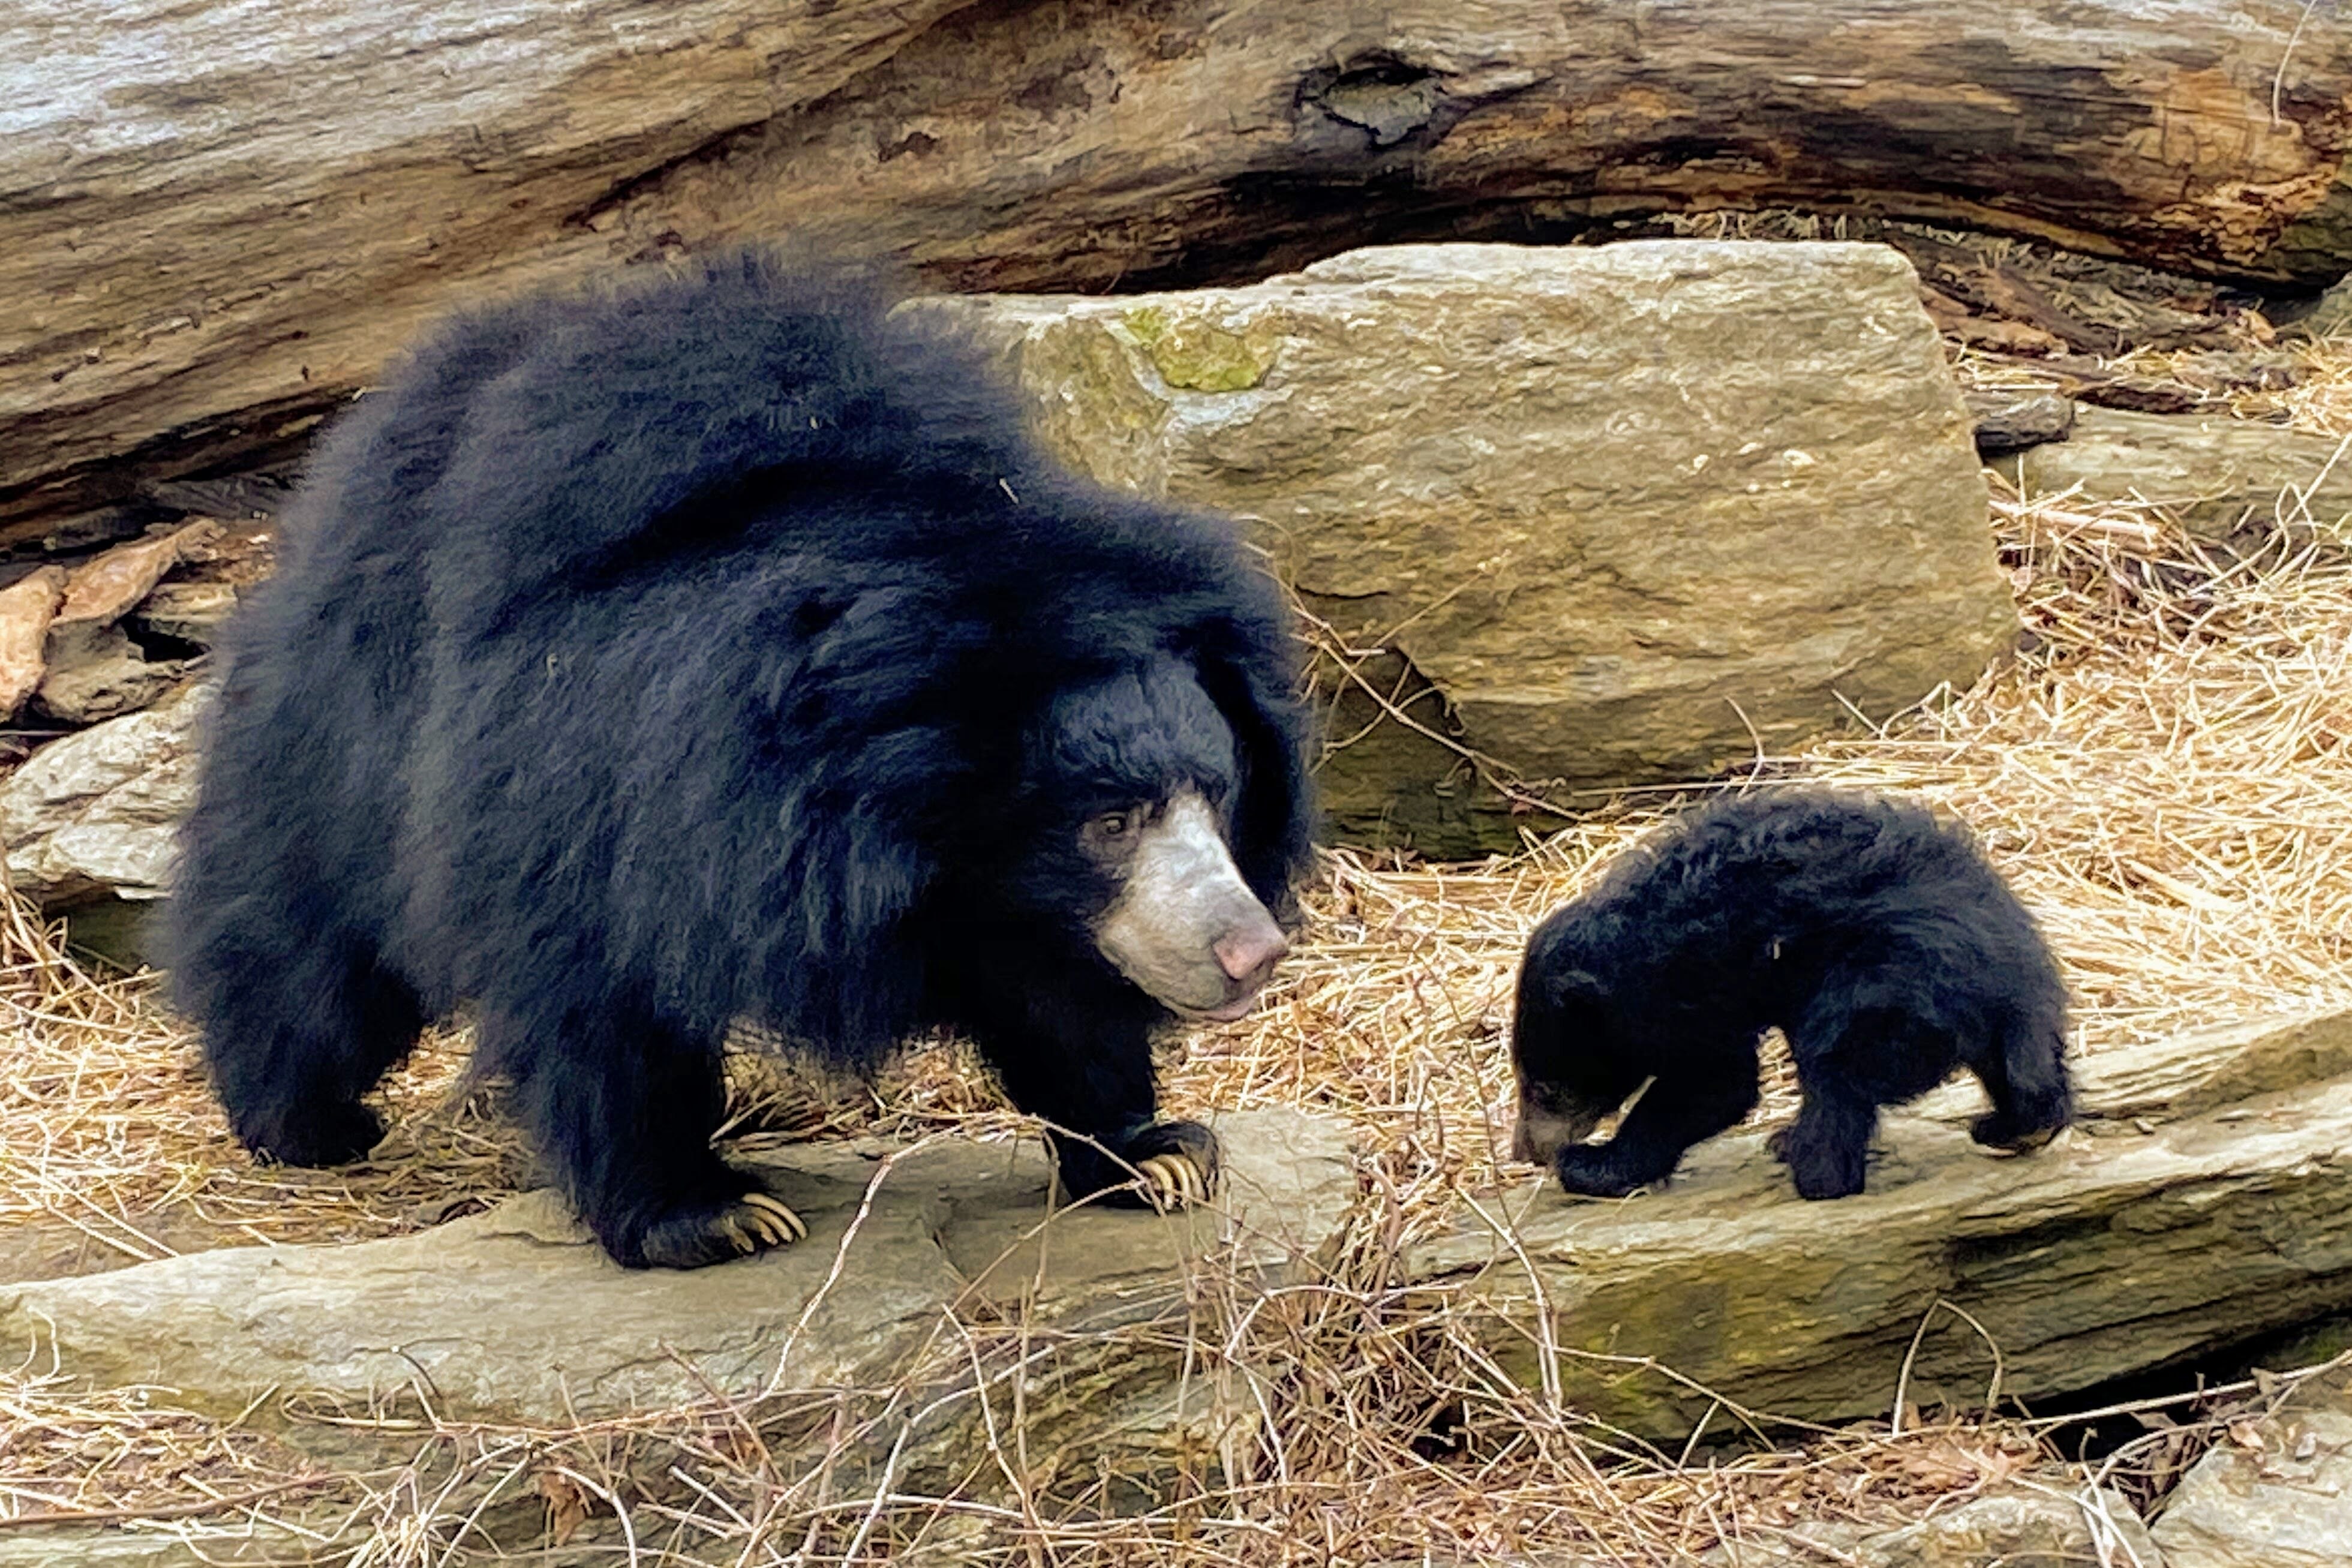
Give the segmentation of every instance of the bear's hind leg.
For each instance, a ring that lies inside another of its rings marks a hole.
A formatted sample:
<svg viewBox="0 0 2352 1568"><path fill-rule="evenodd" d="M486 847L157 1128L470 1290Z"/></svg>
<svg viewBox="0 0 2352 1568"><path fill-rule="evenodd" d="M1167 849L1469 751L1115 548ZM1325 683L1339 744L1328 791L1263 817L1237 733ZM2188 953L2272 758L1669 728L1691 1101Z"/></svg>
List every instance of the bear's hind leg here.
<svg viewBox="0 0 2352 1568"><path fill-rule="evenodd" d="M183 960L186 972L176 977L182 1005L199 1026L214 1088L240 1142L259 1157L293 1166L331 1166L362 1159L382 1137L384 1123L362 1098L412 1048L426 1020L412 990L379 966L362 944L326 938L290 941L273 952L253 947L249 930L215 931L211 946Z"/></svg>
<svg viewBox="0 0 2352 1568"><path fill-rule="evenodd" d="M751 1174L728 1164L710 1146L724 1114L723 1058L719 1043L697 1039L641 1014L524 1022L510 1012L486 1008L480 1027L484 1057L512 1076L521 1116L567 1197L611 1257L625 1267L698 1268L791 1243L806 1236L804 1223Z"/></svg>
<svg viewBox="0 0 2352 1568"><path fill-rule="evenodd" d="M1874 971L1845 982L1825 984L1788 1034L1803 1101L1794 1123L1771 1137L1769 1148L1789 1167L1798 1194L1808 1200L1833 1199L1861 1193L1864 1189L1871 1145L1882 1106L1909 1101L1945 1079L1959 1062L1959 1046L1952 1032L1933 1016L1920 1016L1921 1000L1901 976Z"/></svg>
<svg viewBox="0 0 2352 1568"><path fill-rule="evenodd" d="M1980 1146L2011 1152L2023 1152L2044 1146L2074 1120L2073 1096L2063 1059L2063 1033L2054 1022L2017 1023L2007 1027L1998 1051L1972 1063L1992 1102L1992 1110L1971 1122L1970 1136Z"/></svg>
<svg viewBox="0 0 2352 1568"><path fill-rule="evenodd" d="M1770 1136L1769 1152L1789 1166L1798 1194L1808 1200L1833 1199L1861 1193L1865 1184L1870 1143L1878 1121L1876 1103L1843 1087L1809 1081L1803 1084L1803 1099L1796 1121Z"/></svg>
<svg viewBox="0 0 2352 1568"><path fill-rule="evenodd" d="M1563 1146L1555 1156L1555 1170L1565 1191L1584 1195L1618 1197L1666 1180L1689 1148L1738 1124L1759 1102L1758 1066L1752 1046L1745 1052L1730 1051L1679 1064L1673 1082L1663 1074L1651 1083L1606 1144L1572 1143Z"/></svg>

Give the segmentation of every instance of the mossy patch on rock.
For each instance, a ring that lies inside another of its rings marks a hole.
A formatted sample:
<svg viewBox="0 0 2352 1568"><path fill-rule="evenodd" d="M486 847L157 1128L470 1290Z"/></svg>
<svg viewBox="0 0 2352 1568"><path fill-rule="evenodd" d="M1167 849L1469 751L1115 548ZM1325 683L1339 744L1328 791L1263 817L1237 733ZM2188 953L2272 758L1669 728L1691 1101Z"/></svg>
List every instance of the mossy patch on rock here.
<svg viewBox="0 0 2352 1568"><path fill-rule="evenodd" d="M1148 355L1161 379L1172 389L1226 394L1260 386L1279 355L1280 329L1270 315L1251 316L1238 333L1201 315L1158 305L1143 305L1124 312L1119 323Z"/></svg>

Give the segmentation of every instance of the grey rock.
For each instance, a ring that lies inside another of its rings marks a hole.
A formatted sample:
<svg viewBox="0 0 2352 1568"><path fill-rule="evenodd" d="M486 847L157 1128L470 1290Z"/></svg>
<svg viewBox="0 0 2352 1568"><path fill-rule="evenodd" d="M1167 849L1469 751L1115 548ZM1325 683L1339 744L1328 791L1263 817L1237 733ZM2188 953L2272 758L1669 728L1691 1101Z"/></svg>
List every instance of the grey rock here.
<svg viewBox="0 0 2352 1568"><path fill-rule="evenodd" d="M2021 1483L2015 1489L1979 1497L1919 1522L1891 1531L1872 1531L1850 1525L1799 1526L1787 1538L1716 1548L1697 1559L1708 1568L1821 1568L1824 1563L1843 1563L1853 1568L1978 1568L1996 1563L2004 1568L2083 1568L2086 1564L2113 1564L2115 1568L2166 1568L2145 1524L2124 1498L2103 1489Z"/></svg>
<svg viewBox="0 0 2352 1568"><path fill-rule="evenodd" d="M64 622L53 623L48 638L47 667L34 704L51 718L76 724L98 724L150 706L185 679L186 664L179 660L149 660L121 626L83 622L61 632Z"/></svg>
<svg viewBox="0 0 2352 1568"><path fill-rule="evenodd" d="M2339 453L2339 441L2276 426L2218 416L2158 415L2085 406L2067 440L1994 461L1995 469L2016 479L2029 497L2047 497L2076 489L2090 500L2158 504L2196 535L2218 545L2256 540L2282 531L2297 539L2320 538L2352 547L2352 454Z"/></svg>
<svg viewBox="0 0 2352 1568"><path fill-rule="evenodd" d="M2035 1155L1995 1159L1950 1122L1902 1113L1885 1118L1865 1193L1828 1204L1798 1200L1757 1129L1702 1143L1662 1190L1615 1203L1566 1198L1538 1173L1413 1251L1410 1271L1500 1363L1533 1388L1556 1379L1569 1400L1604 1421L1660 1441L1681 1442L1710 1411L1710 1394L1781 1417L1832 1422L1890 1410L1907 1365L1906 1397L1920 1405L1986 1405L1996 1376L2001 1394L2038 1401L2199 1357L2352 1308L2352 1078L2336 1049L2349 1018L2342 1015L2183 1036L2138 1051L2113 1107L2088 1096L2089 1122ZM2166 1083L2181 1087L2181 1105L2158 1118L2135 1114Z"/></svg>
<svg viewBox="0 0 2352 1568"><path fill-rule="evenodd" d="M198 685L152 707L44 745L0 785L0 846L5 846L8 878L16 889L46 907L61 907L109 892L126 899L153 899L166 892L173 859L175 826L193 804L194 786L194 737L214 689Z"/></svg>
<svg viewBox="0 0 2352 1568"><path fill-rule="evenodd" d="M1046 1215L1046 1163L1034 1139L1004 1146L948 1137L885 1160L842 1143L791 1147L765 1167L812 1231L803 1244L696 1272L625 1270L612 1264L551 1193L538 1192L415 1236L353 1245L236 1248L0 1289L0 1334L54 1352L66 1373L105 1387L162 1382L193 1408L232 1415L276 1387L357 1408L423 1396L443 1418L545 1425L777 1390L864 1390L970 1381L976 1357L1000 1373L1027 1335L1052 1346L1024 1385L1027 1406L1086 1467L1150 1468L1208 1434L1213 1400L1184 1378L1180 1334L1121 1333L1184 1324L1189 1263L1213 1247L1271 1279L1287 1277L1335 1235L1356 1190L1344 1125L1332 1119L1272 1110L1215 1118L1230 1163L1216 1206L1174 1216L1092 1207ZM901 1453L909 1469L969 1454L945 1425ZM338 1442L333 1428L295 1425L285 1435L299 1446Z"/></svg>
<svg viewBox="0 0 2352 1568"><path fill-rule="evenodd" d="M1965 395L1974 423L1974 441L1980 458L1988 458L2018 452L2046 443L2068 439L2077 416L2074 400L2058 394L2043 391L1970 390Z"/></svg>
<svg viewBox="0 0 2352 1568"><path fill-rule="evenodd" d="M2170 1495L2153 1531L2170 1568L2352 1568L2352 1379L2335 1375L2304 1388L2275 1415L2250 1423L2241 1442L2236 1435L2208 1451Z"/></svg>
<svg viewBox="0 0 2352 1568"><path fill-rule="evenodd" d="M79 1528L34 1528L0 1533L0 1568L231 1568L248 1563L257 1568L278 1568L316 1561L306 1550L317 1538L261 1523L204 1519L185 1527L185 1534ZM336 1552L324 1561L349 1563L348 1553Z"/></svg>
<svg viewBox="0 0 2352 1568"><path fill-rule="evenodd" d="M131 619L155 632L202 647L211 647L219 628L236 608L239 597L235 585L218 581L159 584L132 614Z"/></svg>
<svg viewBox="0 0 2352 1568"><path fill-rule="evenodd" d="M118 545L74 570L46 633L47 674L40 683L37 702L48 715L73 723L96 723L148 706L182 679L185 665L175 661L150 661L116 623L145 598L190 550L203 546L220 533L219 524L203 521L140 542Z"/></svg>
<svg viewBox="0 0 2352 1568"><path fill-rule="evenodd" d="M1848 722L1846 702L1884 716L1948 681L1964 686L2013 646L2019 623L1996 563L1970 420L1903 258L1874 245L1665 241L1579 248L1443 244L1355 251L1250 288L1117 299L1027 298L942 301L1003 346L1054 448L1098 479L1244 514L1277 570L1346 649L1382 651L1365 670L1371 686L1406 697L1433 687L1413 718L1525 780L1607 784L1706 773ZM1502 801L1469 782L1459 752L1392 721L1330 757L1324 771L1328 812L1349 835L1400 833L1446 851L1516 841L1516 822ZM1349 734L1378 711L1361 688L1327 681L1339 699L1332 731Z"/></svg>

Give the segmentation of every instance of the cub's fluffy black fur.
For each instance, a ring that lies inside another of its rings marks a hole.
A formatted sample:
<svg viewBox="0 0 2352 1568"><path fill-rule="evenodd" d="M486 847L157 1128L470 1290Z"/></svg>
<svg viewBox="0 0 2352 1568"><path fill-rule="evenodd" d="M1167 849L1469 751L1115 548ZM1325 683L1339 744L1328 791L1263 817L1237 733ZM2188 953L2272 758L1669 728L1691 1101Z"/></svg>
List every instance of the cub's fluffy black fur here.
<svg viewBox="0 0 2352 1568"><path fill-rule="evenodd" d="M1175 1152L1209 1161L1205 1131L1157 1121L1149 1039L1171 1010L1112 966L1093 931L1121 885L1116 857L1088 853L1090 819L1127 829L1179 795L1206 801L1266 938L1245 947L1238 997L1263 977L1309 835L1293 645L1278 595L1223 523L1081 484L1038 454L982 357L859 277L751 256L703 265L689 277L481 310L444 329L331 431L282 531L282 563L235 625L173 907L175 997L202 1029L217 1092L250 1148L299 1164L355 1159L381 1132L361 1098L429 1023L471 1003L486 1064L513 1079L526 1122L601 1241L623 1263L699 1264L747 1249L749 1182L708 1147L721 1113L720 1037L750 1020L830 1063L866 1068L914 1032L944 1024L972 1037L1016 1104L1078 1135L1058 1144L1065 1188L1084 1195L1125 1180L1120 1163Z"/></svg>
<svg viewBox="0 0 2352 1568"><path fill-rule="evenodd" d="M1778 1026L1789 1040L1803 1095L1798 1120L1774 1142L1803 1197L1832 1198L1860 1192L1879 1107L1917 1097L1963 1065L1981 1079L1994 1107L1971 1128L1979 1143L2011 1150L2039 1146L2071 1121L2063 981L2033 921L1963 831L1915 806L1862 795L1792 789L1720 800L1675 821L1610 868L1595 889L1546 918L1530 940L1519 984L1513 1055L1520 1083L1520 1157L1551 1161L1567 1191L1613 1197L1667 1177L1689 1146L1737 1124L1759 1101L1759 1036ZM1608 1143L1580 1141L1648 1079L1654 1079Z"/></svg>

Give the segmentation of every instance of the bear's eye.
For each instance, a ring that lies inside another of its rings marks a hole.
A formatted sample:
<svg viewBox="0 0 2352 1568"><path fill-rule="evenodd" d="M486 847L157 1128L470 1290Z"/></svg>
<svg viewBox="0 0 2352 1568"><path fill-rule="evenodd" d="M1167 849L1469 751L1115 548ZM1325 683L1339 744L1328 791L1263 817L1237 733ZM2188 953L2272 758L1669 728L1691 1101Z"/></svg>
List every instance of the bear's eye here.
<svg viewBox="0 0 2352 1568"><path fill-rule="evenodd" d="M1097 854L1117 855L1131 847L1146 826L1150 814L1145 807L1136 806L1100 814L1086 822L1081 830L1081 839L1088 849Z"/></svg>

